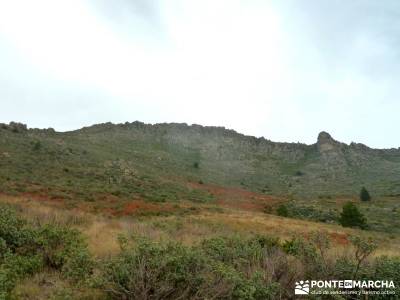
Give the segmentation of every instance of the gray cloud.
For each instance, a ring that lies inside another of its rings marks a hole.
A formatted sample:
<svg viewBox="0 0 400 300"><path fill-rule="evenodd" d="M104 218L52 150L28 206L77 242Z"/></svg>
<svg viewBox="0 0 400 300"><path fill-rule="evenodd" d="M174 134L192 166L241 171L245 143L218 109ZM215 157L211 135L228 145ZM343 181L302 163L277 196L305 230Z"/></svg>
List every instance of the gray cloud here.
<svg viewBox="0 0 400 300"><path fill-rule="evenodd" d="M117 0L113 1L103 0L90 0L91 5L102 14L109 17L115 22L119 22L123 19L129 14L134 15L138 15L150 20L157 20L159 17L158 0Z"/></svg>
<svg viewBox="0 0 400 300"><path fill-rule="evenodd" d="M226 0L223 7L212 1L126 0L88 0L88 11L76 4L85 14L75 14L75 7L65 3L67 11L58 10L54 2L42 0L38 4L51 6L47 11L44 6L33 12L29 20L24 19L17 5L6 11L12 2L0 3L0 16L11 16L9 21L0 20L0 122L21 121L33 127L54 127L59 130L68 130L99 122L120 122L138 120L149 122L172 121L226 126L247 134L262 135L277 141L298 141L313 143L319 130L328 130L336 138L345 142L358 141L376 147L400 147L397 116L400 106L397 78L400 78L400 2L396 0L377 1L367 0L251 1L233 2ZM268 20L269 5L279 20L279 28L274 32L274 22ZM240 2L239 12L230 8Z"/></svg>
<svg viewBox="0 0 400 300"><path fill-rule="evenodd" d="M329 67L334 68L338 65L359 68L369 76L393 75L392 71L398 69L400 55L400 37L398 33L400 26L400 2L396 0L379 1L365 0L357 0L353 1L339 0L326 1L314 0L312 1L283 1L278 5L284 5L283 13L286 17L289 30L293 30L298 35L302 37L297 40L301 43L305 40L309 40L309 45L305 44L295 45L300 49L311 47L318 49L318 53Z"/></svg>
<svg viewBox="0 0 400 300"><path fill-rule="evenodd" d="M114 26L116 26L120 32L131 34L137 33L143 30L150 31L152 34L157 35L161 34L163 30L160 17L159 0L116 0L112 1L106 0L89 0L90 5L92 6L94 10L100 17L104 18Z"/></svg>

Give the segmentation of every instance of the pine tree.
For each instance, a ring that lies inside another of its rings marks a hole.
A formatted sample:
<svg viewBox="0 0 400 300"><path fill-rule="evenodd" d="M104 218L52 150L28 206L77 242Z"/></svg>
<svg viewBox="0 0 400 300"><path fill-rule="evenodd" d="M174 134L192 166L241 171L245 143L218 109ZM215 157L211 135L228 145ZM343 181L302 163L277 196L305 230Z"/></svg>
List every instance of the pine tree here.
<svg viewBox="0 0 400 300"><path fill-rule="evenodd" d="M361 191L360 192L360 200L363 201L367 201L371 200L371 197L369 193L365 187L362 187Z"/></svg>
<svg viewBox="0 0 400 300"><path fill-rule="evenodd" d="M352 202L348 202L343 206L342 211L339 220L340 224L344 227L358 227L362 229L366 229L367 225L366 220L364 216Z"/></svg>

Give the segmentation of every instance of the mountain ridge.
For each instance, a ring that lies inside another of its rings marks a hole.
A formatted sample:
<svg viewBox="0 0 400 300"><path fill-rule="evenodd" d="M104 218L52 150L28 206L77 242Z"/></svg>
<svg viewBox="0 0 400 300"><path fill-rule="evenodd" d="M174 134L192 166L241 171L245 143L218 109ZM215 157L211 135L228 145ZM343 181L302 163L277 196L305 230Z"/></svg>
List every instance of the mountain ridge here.
<svg viewBox="0 0 400 300"><path fill-rule="evenodd" d="M233 130L222 127L191 125L184 123L171 123L147 124L138 121L122 124L102 123L67 132L57 132L52 129L28 129L26 125L18 123L0 124L0 149L1 165L12 172L29 167L26 175L31 174L39 182L57 182L57 186L65 189L64 179L84 183L94 187L93 193L101 193L103 184L115 180L110 186L118 190L123 183L127 196L139 189L133 183L136 179L125 174L130 172L139 176L151 176L152 184L156 185L172 177L180 177L180 189L187 181L200 181L225 186L232 186L268 194L309 197L332 195L355 195L362 186L366 186L374 195L400 195L400 149L374 149L360 143L347 144L336 141L329 133L322 131L314 144L274 142L267 139L244 135ZM53 168L58 181L46 175L48 168ZM26 177L22 176L17 182L26 181ZM71 173L62 172L64 168L70 169ZM89 178L81 178L84 174L89 174ZM2 177L7 179L7 174L3 172ZM5 160L4 153L10 156ZM39 157L41 162L35 164ZM20 166L26 161L26 166ZM77 176L70 176L75 172Z"/></svg>
<svg viewBox="0 0 400 300"><path fill-rule="evenodd" d="M255 136L241 133L233 129L227 128L224 126L216 126L200 125L195 123L191 124L185 123L168 122L156 123L146 123L139 121L120 123L114 123L110 122L98 123L82 127L77 129L65 131L57 131L51 127L47 128L41 128L27 127L25 123L11 121L9 124L4 123L0 123L3 128L18 128L23 131L50 132L61 134L73 133L95 129L110 129L113 127L124 127L132 125L147 127L153 127L174 126L186 128L201 128L205 130L216 130L230 132L233 134L247 138L269 141L278 144L298 144L310 146L317 144L322 135L327 135L327 138L345 145L371 149L372 150L395 151L400 150L400 147L378 148L371 147L363 143L353 141L349 143L341 142L334 139L329 132L323 130L318 134L316 142L311 144L302 142L278 141L274 141L269 139L264 136L257 137Z"/></svg>

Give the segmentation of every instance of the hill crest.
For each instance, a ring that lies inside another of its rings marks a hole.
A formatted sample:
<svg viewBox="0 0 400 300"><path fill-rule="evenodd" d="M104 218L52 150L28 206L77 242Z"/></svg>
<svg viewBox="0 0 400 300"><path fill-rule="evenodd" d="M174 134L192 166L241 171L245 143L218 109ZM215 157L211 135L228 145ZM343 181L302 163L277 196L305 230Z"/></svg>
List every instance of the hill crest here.
<svg viewBox="0 0 400 300"><path fill-rule="evenodd" d="M32 181L42 185L56 185L64 190L73 189L74 182L92 185L95 193L100 193L105 185L105 189L124 190L128 194L140 189L135 184L141 185L139 177L149 177L152 185L168 182L172 185L185 186L185 182L207 182L215 185L238 187L257 192L281 195L313 196L334 194L343 195L356 195L361 187L366 185L372 193L384 195L400 195L400 149L372 149L362 144L352 143L348 145L337 141L324 131L319 134L315 144L273 142L263 137L258 138L244 135L223 127L188 125L184 123L164 123L151 125L136 121L122 124L103 123L68 132L57 132L52 129L28 129L26 125L18 123L0 124L0 178L6 179L2 189ZM179 185L169 179L179 177Z"/></svg>

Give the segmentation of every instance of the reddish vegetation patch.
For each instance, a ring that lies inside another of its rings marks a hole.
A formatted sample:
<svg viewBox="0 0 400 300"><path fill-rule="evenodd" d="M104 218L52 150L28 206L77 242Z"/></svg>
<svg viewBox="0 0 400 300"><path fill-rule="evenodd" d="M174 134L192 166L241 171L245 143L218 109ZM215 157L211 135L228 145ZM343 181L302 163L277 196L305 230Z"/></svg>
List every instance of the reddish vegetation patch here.
<svg viewBox="0 0 400 300"><path fill-rule="evenodd" d="M160 212L171 211L173 207L169 204L158 204L146 202L142 200L135 200L130 202L125 205L122 212L121 211L121 215L130 215L139 213L144 212Z"/></svg>
<svg viewBox="0 0 400 300"><path fill-rule="evenodd" d="M278 198L238 188L230 187L225 187L209 184L189 183L189 188L200 189L206 191L213 195L216 199L218 205L234 208L251 211L263 211L266 206L270 206L275 204L281 202Z"/></svg>
<svg viewBox="0 0 400 300"><path fill-rule="evenodd" d="M337 244L343 245L347 245L349 243L348 236L349 235L342 233L332 232L329 234L331 239Z"/></svg>
<svg viewBox="0 0 400 300"><path fill-rule="evenodd" d="M61 205L64 203L64 199L60 197L50 196L45 194L34 192L25 192L20 195L26 198L38 201L49 202L53 203L57 203Z"/></svg>
<svg viewBox="0 0 400 300"><path fill-rule="evenodd" d="M117 216L118 214L118 213L115 209L111 208L104 208L103 211L104 214L113 216Z"/></svg>
<svg viewBox="0 0 400 300"><path fill-rule="evenodd" d="M349 244L348 235L344 233L332 232L326 232L326 233L333 244L338 245L345 245ZM310 233L303 233L302 236L305 239L310 240Z"/></svg>
<svg viewBox="0 0 400 300"><path fill-rule="evenodd" d="M110 194L102 194L98 196L98 200L104 201L108 203L114 203L114 204L119 202L120 200L117 196Z"/></svg>
<svg viewBox="0 0 400 300"><path fill-rule="evenodd" d="M74 206L83 211L93 211L97 212L101 211L107 215L111 215L115 216L139 214L145 212L169 212L177 209L170 203L153 203L144 201L140 199L136 199L129 202L122 206L117 206L122 201L119 197L109 194L100 194L95 196L95 201L87 202L83 201L75 202L74 201L70 202L55 193L52 195L43 190L24 192L21 196L37 201L41 201L62 206L73 202ZM211 194L215 197L215 203L220 206L230 208L248 211L252 211L265 212L272 211L275 206L285 200L276 197L233 187L226 187L210 184L201 184L193 182L187 184L189 189L202 190Z"/></svg>

